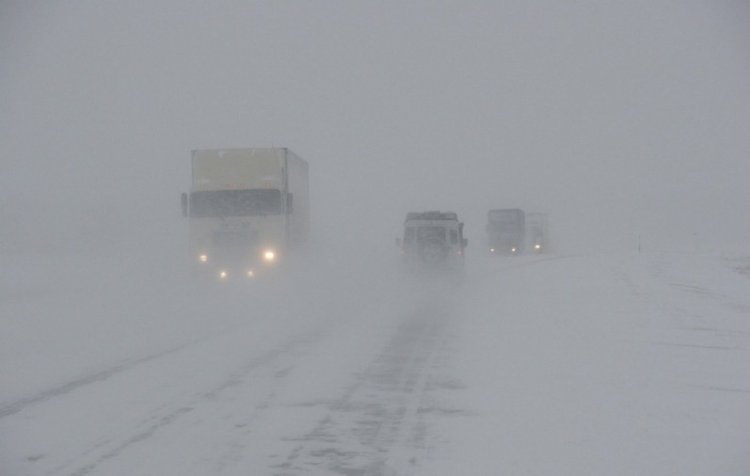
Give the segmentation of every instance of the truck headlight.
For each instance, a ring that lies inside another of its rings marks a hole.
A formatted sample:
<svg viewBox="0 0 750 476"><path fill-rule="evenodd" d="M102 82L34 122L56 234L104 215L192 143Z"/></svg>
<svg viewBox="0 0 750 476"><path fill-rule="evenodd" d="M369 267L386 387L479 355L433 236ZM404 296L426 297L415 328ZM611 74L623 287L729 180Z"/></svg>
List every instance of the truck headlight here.
<svg viewBox="0 0 750 476"><path fill-rule="evenodd" d="M276 259L276 254L274 250L270 249L263 251L263 259L267 262L274 262Z"/></svg>

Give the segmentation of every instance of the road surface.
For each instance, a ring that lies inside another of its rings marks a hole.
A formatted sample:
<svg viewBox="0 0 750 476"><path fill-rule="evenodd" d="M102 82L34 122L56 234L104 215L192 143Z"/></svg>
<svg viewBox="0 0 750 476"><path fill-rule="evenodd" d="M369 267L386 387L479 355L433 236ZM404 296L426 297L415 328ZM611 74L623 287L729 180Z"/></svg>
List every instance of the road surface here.
<svg viewBox="0 0 750 476"><path fill-rule="evenodd" d="M571 474L747 474L750 469L750 287L747 261L688 255L607 255L603 256L539 256L470 261L464 279L415 279L391 272L386 265L370 273L317 276L306 274L266 283L205 289L194 283L105 280L78 280L75 284L41 280L33 273L4 287L0 420L0 473L4 475L220 475Z"/></svg>

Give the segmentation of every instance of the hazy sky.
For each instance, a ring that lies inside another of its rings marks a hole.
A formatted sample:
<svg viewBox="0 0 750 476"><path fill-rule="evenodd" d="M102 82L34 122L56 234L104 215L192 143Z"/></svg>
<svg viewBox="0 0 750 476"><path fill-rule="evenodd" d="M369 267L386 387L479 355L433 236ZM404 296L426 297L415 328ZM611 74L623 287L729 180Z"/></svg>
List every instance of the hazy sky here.
<svg viewBox="0 0 750 476"><path fill-rule="evenodd" d="M750 7L744 1L620 1L352 2L348 1L164 2L0 1L0 140L4 170L0 182L2 239L9 249L84 240L102 233L175 238L183 233L178 196L189 184L189 151L196 148L288 146L310 163L315 228L327 236L368 237L391 244L406 210L452 208L465 218L469 239L481 244L486 209L508 207L549 212L559 241L572 249L578 245L628 248L639 233L655 247L673 243L689 249L733 248L750 242Z"/></svg>

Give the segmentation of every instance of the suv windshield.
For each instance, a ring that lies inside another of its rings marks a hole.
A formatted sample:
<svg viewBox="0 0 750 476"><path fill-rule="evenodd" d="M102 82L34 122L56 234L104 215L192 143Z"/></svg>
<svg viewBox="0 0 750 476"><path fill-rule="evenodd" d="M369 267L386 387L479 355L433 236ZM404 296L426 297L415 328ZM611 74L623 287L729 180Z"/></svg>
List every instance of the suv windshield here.
<svg viewBox="0 0 750 476"><path fill-rule="evenodd" d="M417 241L421 242L426 241L444 241L445 239L446 228L438 226L422 226L417 228Z"/></svg>

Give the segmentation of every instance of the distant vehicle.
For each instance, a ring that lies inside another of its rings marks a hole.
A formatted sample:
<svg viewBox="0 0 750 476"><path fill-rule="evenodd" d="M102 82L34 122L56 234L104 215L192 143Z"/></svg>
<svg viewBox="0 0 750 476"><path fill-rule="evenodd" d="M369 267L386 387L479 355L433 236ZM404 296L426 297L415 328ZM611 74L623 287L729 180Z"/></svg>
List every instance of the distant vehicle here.
<svg viewBox="0 0 750 476"><path fill-rule="evenodd" d="M549 235L548 216L544 213L528 213L526 216L526 232L530 251L534 253L539 254L547 252L549 247Z"/></svg>
<svg viewBox="0 0 750 476"><path fill-rule="evenodd" d="M488 212L488 220L486 229L488 238L488 247L490 254L513 255L519 255L524 252L525 240L525 215L522 209L493 209Z"/></svg>
<svg viewBox="0 0 750 476"><path fill-rule="evenodd" d="M397 244L401 247L406 265L415 270L458 270L464 267L464 251L469 242L463 235L464 224L459 221L456 213L450 212L429 211L427 212L414 212L408 213L405 219L403 241L397 238Z"/></svg>
<svg viewBox="0 0 750 476"><path fill-rule="evenodd" d="M234 278L251 278L285 258L289 250L304 243L309 232L308 164L287 148L247 148L239 149L192 150L192 181L189 193L182 193L182 214L189 218L189 239L192 258L199 269L209 271L222 281Z"/></svg>

